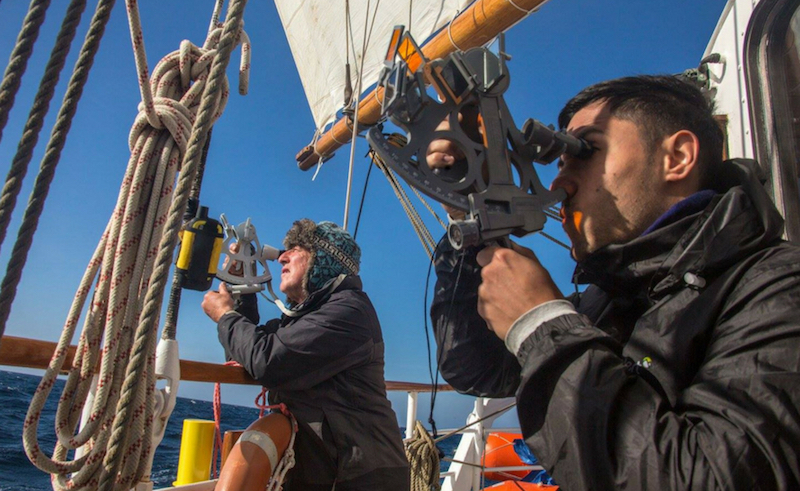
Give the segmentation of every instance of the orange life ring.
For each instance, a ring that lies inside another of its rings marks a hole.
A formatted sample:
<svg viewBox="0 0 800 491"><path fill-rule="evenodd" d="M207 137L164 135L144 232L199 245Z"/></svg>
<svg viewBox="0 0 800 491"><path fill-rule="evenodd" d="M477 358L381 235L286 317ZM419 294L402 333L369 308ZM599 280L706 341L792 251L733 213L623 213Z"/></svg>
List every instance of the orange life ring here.
<svg viewBox="0 0 800 491"><path fill-rule="evenodd" d="M218 491L238 491L261 490L265 489L275 468L280 461L290 442L292 427L289 418L279 413L272 413L257 420L244 431L230 452L224 466L221 471L218 483L215 488Z"/></svg>
<svg viewBox="0 0 800 491"><path fill-rule="evenodd" d="M521 439L522 435L518 433L492 432L487 437L483 456L482 458L484 467L503 467L522 466L526 465L520 458L514 449L513 443L515 439ZM525 470L518 471L488 472L485 473L486 478L497 481L502 481L510 479L522 479L531 471Z"/></svg>
<svg viewBox="0 0 800 491"><path fill-rule="evenodd" d="M509 480L482 489L482 491L558 491L558 486Z"/></svg>

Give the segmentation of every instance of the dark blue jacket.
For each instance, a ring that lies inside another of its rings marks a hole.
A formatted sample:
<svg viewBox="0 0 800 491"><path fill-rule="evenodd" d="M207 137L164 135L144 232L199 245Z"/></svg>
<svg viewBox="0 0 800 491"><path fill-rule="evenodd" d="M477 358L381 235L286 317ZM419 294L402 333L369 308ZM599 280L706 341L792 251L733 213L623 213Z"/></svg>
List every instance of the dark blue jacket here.
<svg viewBox="0 0 800 491"><path fill-rule="evenodd" d="M355 276L342 276L311 295L304 303L296 307L297 316L274 319L261 326L257 326L258 318L254 296L240 307L243 314L227 314L218 321L218 335L228 357L240 363L250 375L269 389L269 403L285 403L299 421L311 427L323 440L337 467L337 480L349 480L377 469L394 468L408 469L396 416L386 395L384 372L384 345L378 317L368 297L361 289L361 279Z"/></svg>

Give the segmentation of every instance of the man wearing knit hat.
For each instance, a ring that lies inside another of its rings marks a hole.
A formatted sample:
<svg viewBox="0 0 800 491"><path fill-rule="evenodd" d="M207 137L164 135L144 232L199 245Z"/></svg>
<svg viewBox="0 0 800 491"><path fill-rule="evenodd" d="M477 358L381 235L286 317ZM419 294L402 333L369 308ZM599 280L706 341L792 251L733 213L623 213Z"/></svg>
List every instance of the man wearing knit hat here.
<svg viewBox="0 0 800 491"><path fill-rule="evenodd" d="M331 222L315 223L307 218L295 222L284 239L285 250L277 260L282 264L280 289L287 297L289 312L260 326L255 295L243 295L237 305L223 282L217 292L207 292L202 304L205 313L217 323L219 339L229 359L239 362L251 376L268 388L270 404L284 403L298 420L299 426L295 447L297 464L287 476L286 490L330 490L335 485L337 490L409 490L408 466L395 414L386 396L384 374L384 346L379 321L370 300L362 290L359 276L360 249L348 232Z"/></svg>

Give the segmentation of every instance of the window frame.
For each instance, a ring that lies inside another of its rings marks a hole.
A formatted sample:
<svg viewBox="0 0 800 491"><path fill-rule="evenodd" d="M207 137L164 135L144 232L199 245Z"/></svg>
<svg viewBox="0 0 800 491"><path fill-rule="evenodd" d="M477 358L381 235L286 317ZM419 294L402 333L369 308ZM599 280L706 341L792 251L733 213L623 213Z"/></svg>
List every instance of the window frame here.
<svg viewBox="0 0 800 491"><path fill-rule="evenodd" d="M792 128L792 118L787 87L787 72L784 65L785 41L792 17L799 14L800 4L797 0L761 0L754 9L747 28L744 44L744 64L755 155L768 177L767 187L778 209L786 220L785 235L788 240L800 241L800 187L798 183L798 158Z"/></svg>

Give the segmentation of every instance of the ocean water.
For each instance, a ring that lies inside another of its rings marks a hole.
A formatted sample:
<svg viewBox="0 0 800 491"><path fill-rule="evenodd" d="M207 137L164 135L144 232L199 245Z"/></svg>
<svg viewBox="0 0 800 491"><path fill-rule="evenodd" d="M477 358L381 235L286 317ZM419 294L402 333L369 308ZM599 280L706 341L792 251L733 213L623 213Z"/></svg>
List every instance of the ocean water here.
<svg viewBox="0 0 800 491"><path fill-rule="evenodd" d="M0 371L0 443L0 491L44 491L51 490L49 475L44 473L30 463L22 447L22 426L32 396L41 378L36 376L4 371ZM182 425L185 418L192 418L213 420L213 410L211 402L183 398L179 397L167 428L164 438L155 453L152 477L156 489L169 486L176 478ZM44 409L39 427L40 437L39 446L51 454L55 444L55 437L52 429L58 397L63 387L63 381L58 381ZM245 428L258 417L258 409L254 408L222 404L222 431ZM456 436L440 442L440 449L448 456L453 455L460 437Z"/></svg>

